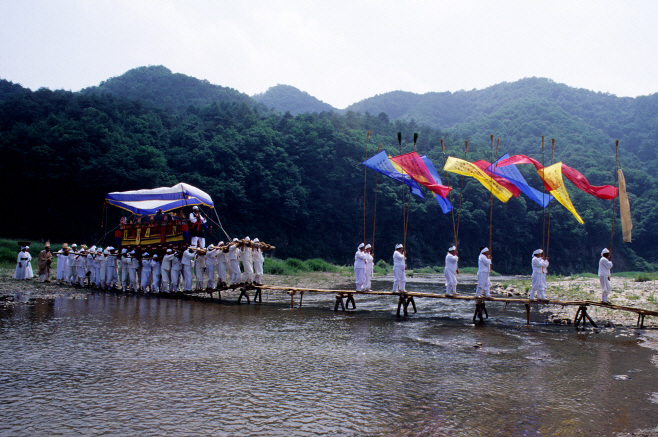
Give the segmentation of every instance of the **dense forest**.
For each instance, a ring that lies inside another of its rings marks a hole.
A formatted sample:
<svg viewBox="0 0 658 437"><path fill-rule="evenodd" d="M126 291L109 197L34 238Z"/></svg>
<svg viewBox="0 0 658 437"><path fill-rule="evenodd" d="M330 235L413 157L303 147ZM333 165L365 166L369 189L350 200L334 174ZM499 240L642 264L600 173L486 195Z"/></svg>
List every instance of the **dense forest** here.
<svg viewBox="0 0 658 437"><path fill-rule="evenodd" d="M658 238L658 193L651 166L656 163L656 96L628 99L577 90L545 80L529 79L505 85L504 91L477 94L475 107L485 109L454 115L461 120L439 129L426 122L379 112L317 112L295 115L275 111L243 94L158 67L142 67L81 92L41 89L33 91L0 79L0 181L19 203L1 217L6 236L93 244L102 237L103 198L107 192L166 186L185 181L211 194L224 228L231 237L252 236L276 245L276 257L322 258L341 264L351 264L357 244L363 240L364 174L367 178L366 201L367 241L372 239L375 186L377 190L375 257L390 262L394 244L403 240L403 227L400 184L380 177L360 164L365 157L366 131L371 130L368 157L379 144L391 155L400 152L396 132L403 132L403 152L414 150L413 133L420 134L415 150L430 157L444 178L440 140L445 139L446 155L464 157L464 140L469 140L468 160L490 160L489 133L501 138L499 153L525 153L541 160L540 135L547 136L546 161L550 161L550 137L556 137L555 158L581 171L595 185L613 183L614 136L623 141L619 158L626 175L634 219L634 243L622 244L619 220L615 227L614 257L618 270L653 269L658 265L654 247ZM585 194L566 181L571 198L586 224L581 225L559 204L552 205L550 241L552 271L565 273L595 271L601 248L609 245L612 203ZM530 252L541 245L542 208L522 196L504 204L494 199L492 248L495 270L504 273L529 273ZM412 199L407 239L411 266L442 264L446 249L453 241L452 215L444 215L428 191L425 200ZM477 181L465 178L459 236L461 266L475 266L479 247L487 244L489 231L489 194ZM528 181L537 188L541 186L532 166L518 165ZM117 222L122 211L109 207L107 232ZM450 174L448 182L458 194L461 178ZM226 239L216 226L211 240ZM528 91L528 82L540 83L532 93Z"/></svg>
<svg viewBox="0 0 658 437"><path fill-rule="evenodd" d="M293 115L297 115L308 112L321 112L325 111L332 112L339 112L330 105L292 86L279 84L279 85L269 88L266 92L252 96L252 98L269 108L273 108L283 112L289 112Z"/></svg>

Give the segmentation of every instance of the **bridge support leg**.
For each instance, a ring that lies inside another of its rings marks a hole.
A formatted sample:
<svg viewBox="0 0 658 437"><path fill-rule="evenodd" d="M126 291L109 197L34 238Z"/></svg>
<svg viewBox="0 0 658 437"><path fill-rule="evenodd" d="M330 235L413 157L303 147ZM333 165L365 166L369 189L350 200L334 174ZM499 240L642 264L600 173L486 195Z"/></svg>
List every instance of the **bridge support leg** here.
<svg viewBox="0 0 658 437"><path fill-rule="evenodd" d="M255 294L253 298L254 303L256 303L258 300L258 303L262 303L262 292L260 288L255 288Z"/></svg>
<svg viewBox="0 0 658 437"><path fill-rule="evenodd" d="M475 322L477 317L481 321L479 322L483 322L484 317L483 316L483 312L486 316L487 319L488 317L488 312L487 312L485 303L482 301L480 302L476 302L476 306L475 311L473 318L473 322Z"/></svg>
<svg viewBox="0 0 658 437"><path fill-rule="evenodd" d="M404 305L405 307L405 316L407 313L407 308L410 303L411 303L412 306L415 314L417 311L415 303L413 296L407 298Z"/></svg>
<svg viewBox="0 0 658 437"><path fill-rule="evenodd" d="M644 327L644 323L645 315L640 313L638 313L638 317L637 326L638 328L643 329Z"/></svg>
<svg viewBox="0 0 658 437"><path fill-rule="evenodd" d="M406 316L408 315L407 310L406 297L403 292L399 295L399 299L397 309L397 316L400 316L400 311L401 307L402 307L404 311L404 315Z"/></svg>
<svg viewBox="0 0 658 437"><path fill-rule="evenodd" d="M583 323L584 328L588 320L591 323L593 327L597 327L597 326L587 312L587 307L588 306L584 305L579 306L579 307L575 317L574 324L576 328L579 326L581 319Z"/></svg>
<svg viewBox="0 0 658 437"><path fill-rule="evenodd" d="M530 306L529 304L525 304L527 320L527 324L529 325L530 321Z"/></svg>
<svg viewBox="0 0 658 437"><path fill-rule="evenodd" d="M300 292L300 309L302 306L302 304L304 292L302 289Z"/></svg>
<svg viewBox="0 0 658 437"><path fill-rule="evenodd" d="M351 293L347 295L346 303L345 304L346 308L350 309L349 308L350 301L352 304L352 308L355 309L356 307L354 297L352 293Z"/></svg>
<svg viewBox="0 0 658 437"><path fill-rule="evenodd" d="M248 304L250 303L250 299L247 293L247 289L245 288L240 288L240 292L241 292L237 302L239 304L241 304L242 297L244 296L246 299Z"/></svg>
<svg viewBox="0 0 658 437"><path fill-rule="evenodd" d="M337 311L339 306L340 306L343 311L345 311L345 307L343 301L343 297L345 297L341 294L337 294L339 295L336 295L336 301L334 309L334 311Z"/></svg>

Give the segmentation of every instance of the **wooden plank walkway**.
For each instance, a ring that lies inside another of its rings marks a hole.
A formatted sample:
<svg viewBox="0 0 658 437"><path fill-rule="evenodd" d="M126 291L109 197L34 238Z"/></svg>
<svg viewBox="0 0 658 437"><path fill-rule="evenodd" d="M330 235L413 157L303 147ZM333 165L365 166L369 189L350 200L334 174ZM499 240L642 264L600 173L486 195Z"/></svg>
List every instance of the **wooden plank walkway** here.
<svg viewBox="0 0 658 437"><path fill-rule="evenodd" d="M239 303L244 296L249 303L248 291L255 291L253 298L254 302L262 302L262 290L282 291L288 293L291 297L291 307L294 307L294 296L299 294L299 306L301 307L304 293L320 293L336 295L335 311L340 307L343 311L351 305L356 308L354 297L359 295L370 296L398 296L398 302L397 315L403 309L404 315L408 315L408 305L411 304L416 313L416 307L414 298L424 298L474 301L476 305L474 320L478 317L482 322L484 313L488 318L486 308L486 302L499 302L507 304L521 304L525 305L527 316L527 323L529 323L530 307L536 305L579 306L574 323L577 327L581 320L585 324L588 319L593 326L597 326L587 313L587 307L596 306L614 310L632 312L638 314L637 326L643 329L645 316L651 316L658 317L658 311L654 311L640 308L609 304L595 301L559 300L533 300L520 298L500 297L479 297L463 295L448 296L444 294L434 293L409 292L401 293L389 291L365 291L307 288L267 285L244 285L236 287L231 287L218 290L221 300L221 291L235 289L240 291Z"/></svg>

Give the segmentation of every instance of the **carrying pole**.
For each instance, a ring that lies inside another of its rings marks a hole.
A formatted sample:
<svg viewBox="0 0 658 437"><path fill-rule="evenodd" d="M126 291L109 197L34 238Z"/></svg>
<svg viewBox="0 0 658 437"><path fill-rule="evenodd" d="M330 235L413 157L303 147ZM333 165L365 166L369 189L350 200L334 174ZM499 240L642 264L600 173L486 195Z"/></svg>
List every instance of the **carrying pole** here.
<svg viewBox="0 0 658 437"><path fill-rule="evenodd" d="M368 166L364 165L364 184L363 207L363 239L364 245L366 240L366 193L367 171ZM367 131L365 152L365 156L364 163L368 158L368 144L370 136L370 130Z"/></svg>
<svg viewBox="0 0 658 437"><path fill-rule="evenodd" d="M617 195L613 199L612 221L611 230L610 243L609 250L612 255L612 248L614 228L615 216L615 211L616 201ZM618 162L618 154L619 140L616 140L616 150L614 176L615 186L618 194L618 186L617 188L618 182L617 172Z"/></svg>

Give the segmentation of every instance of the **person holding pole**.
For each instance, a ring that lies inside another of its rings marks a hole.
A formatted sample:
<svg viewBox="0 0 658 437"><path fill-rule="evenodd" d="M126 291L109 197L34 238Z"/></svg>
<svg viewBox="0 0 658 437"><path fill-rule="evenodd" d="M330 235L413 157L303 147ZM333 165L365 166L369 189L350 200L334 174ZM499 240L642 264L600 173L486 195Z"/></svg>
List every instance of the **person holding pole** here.
<svg viewBox="0 0 658 437"><path fill-rule="evenodd" d="M545 291L547 286L545 277L549 263L543 255L543 249L538 249L533 252L532 265L532 278L531 276L532 283L531 287L530 300L535 300L535 292L539 300L546 300L545 295Z"/></svg>
<svg viewBox="0 0 658 437"><path fill-rule="evenodd" d="M393 292L397 292L404 293L406 284L406 278L405 274L406 264L406 251L404 251L404 246L401 244L397 244L394 251L393 255L394 265L393 269L394 275Z"/></svg>
<svg viewBox="0 0 658 437"><path fill-rule="evenodd" d="M446 283L446 296L452 296L458 294L456 291L456 287L457 283L456 274L459 274L458 263L458 259L457 253L456 246L451 246L448 250L445 260L445 265L444 272Z"/></svg>
<svg viewBox="0 0 658 437"><path fill-rule="evenodd" d="M486 247L482 247L478 259L477 285L475 297L485 297L490 297L490 289L491 285L490 276L491 265L492 261L489 249Z"/></svg>
<svg viewBox="0 0 658 437"><path fill-rule="evenodd" d="M371 253L372 246L368 243L365 247L366 256L367 256L365 269L364 276L364 282L363 291L371 291L371 279L373 272L373 266L374 258Z"/></svg>
<svg viewBox="0 0 658 437"><path fill-rule="evenodd" d="M601 258L599 264L598 274L602 291L602 303L609 304L609 295L611 291L610 276L610 271L613 266L611 259L610 251L606 248L604 248L601 254Z"/></svg>
<svg viewBox="0 0 658 437"><path fill-rule="evenodd" d="M363 291L365 286L365 273L367 261L368 256L365 251L365 244L361 243L358 248L355 254L354 268L355 276L356 287L356 291Z"/></svg>

